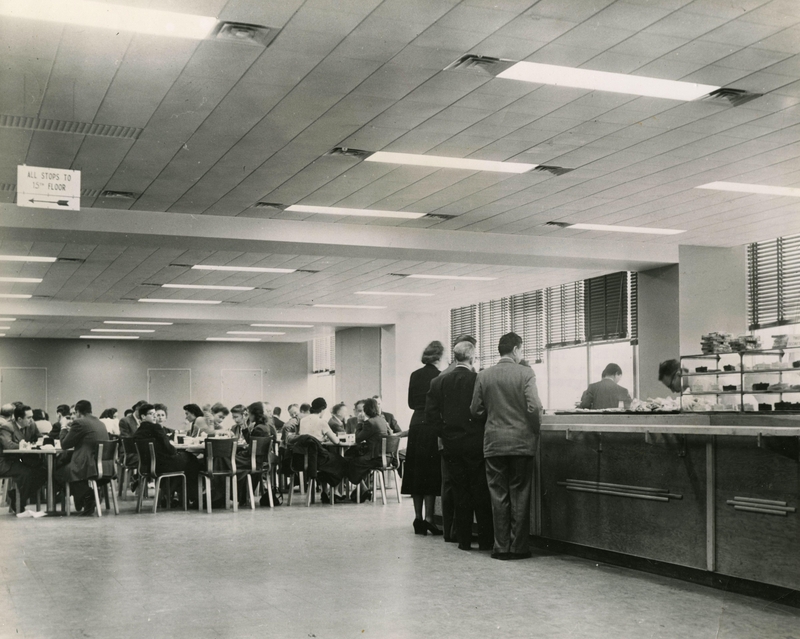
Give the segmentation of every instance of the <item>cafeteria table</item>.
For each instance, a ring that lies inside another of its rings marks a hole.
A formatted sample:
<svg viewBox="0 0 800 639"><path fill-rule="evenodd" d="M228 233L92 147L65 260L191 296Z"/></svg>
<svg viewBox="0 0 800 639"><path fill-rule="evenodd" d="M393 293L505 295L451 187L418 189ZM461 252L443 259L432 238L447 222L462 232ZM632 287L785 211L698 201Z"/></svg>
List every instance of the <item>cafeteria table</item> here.
<svg viewBox="0 0 800 639"><path fill-rule="evenodd" d="M5 451L3 454L16 455L44 455L46 460L47 474L46 508L48 512L55 512L54 485L53 477L54 471L54 456L64 451L60 448L51 447L53 448L31 448L17 449Z"/></svg>

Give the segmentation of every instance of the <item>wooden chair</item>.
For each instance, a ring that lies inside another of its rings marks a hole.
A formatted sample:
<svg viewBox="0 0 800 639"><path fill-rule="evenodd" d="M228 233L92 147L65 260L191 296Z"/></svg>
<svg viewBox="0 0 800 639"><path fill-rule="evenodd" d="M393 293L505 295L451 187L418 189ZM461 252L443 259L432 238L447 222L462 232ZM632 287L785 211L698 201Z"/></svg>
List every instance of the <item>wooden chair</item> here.
<svg viewBox="0 0 800 639"><path fill-rule="evenodd" d="M299 486L301 495L305 495L305 478L308 473L308 455L304 453L303 460L303 469L299 471L296 471L292 462L292 471L289 478L288 487L288 499L287 504L291 507L294 491L295 479L299 476ZM289 453L290 454L293 458L293 453Z"/></svg>
<svg viewBox="0 0 800 639"><path fill-rule="evenodd" d="M105 478L110 480L102 485L104 493L106 510L110 508L109 497L109 482L111 487L111 495L115 515L119 515L119 509L117 499L116 473L115 464L117 456L118 440L98 442L95 447L95 457L97 468L97 477L88 479L89 484L93 491L97 516L102 517L102 506L99 491L99 482ZM71 496L69 482L66 481L63 508L66 516L71 516Z"/></svg>
<svg viewBox="0 0 800 639"><path fill-rule="evenodd" d="M208 438L205 442L206 469L199 472L198 479L198 496L202 495L202 484L205 479L207 511L210 515L212 511L212 480L216 477L225 477L225 506L226 510L232 506L233 512L238 512L238 489L236 461L237 440L230 438ZM215 459L219 461L216 465L220 468L215 469Z"/></svg>
<svg viewBox="0 0 800 639"><path fill-rule="evenodd" d="M380 486L382 503L386 506L386 484L384 478L385 472L392 472L394 479L394 486L396 493L398 503L401 503L400 481L397 469L398 465L398 450L400 438L395 436L381 437L381 465L375 468L370 471L372 487L372 503L376 504L376 494L378 486ZM360 503L360 483L357 492L357 499Z"/></svg>
<svg viewBox="0 0 800 639"><path fill-rule="evenodd" d="M139 460L134 437L121 437L119 441L121 441L121 447L118 495L122 499L126 499L126 486L130 479L131 473L139 468Z"/></svg>
<svg viewBox="0 0 800 639"><path fill-rule="evenodd" d="M170 509L171 495L169 488L169 478L180 477L182 481L183 510L187 511L187 490L185 474L181 471L175 471L159 474L156 470L156 458L154 448L154 439L135 439L135 445L139 460L139 473L140 477L137 495L137 504L136 513L140 512L148 480L154 480L155 484L153 510L156 514L159 499L161 479L166 479L168 483L166 509Z"/></svg>
<svg viewBox="0 0 800 639"><path fill-rule="evenodd" d="M13 490L15 491L15 512L17 513L21 512L21 497L20 492L16 487L16 485L12 477L0 477L0 504L5 504L8 492L8 491Z"/></svg>
<svg viewBox="0 0 800 639"><path fill-rule="evenodd" d="M252 478L254 475L258 477L258 486L262 486L265 482L269 501L270 508L274 507L272 492L271 469L269 458L269 453L272 449L272 437L252 437L250 445L250 471L246 476L248 487L248 496L251 509L255 509L255 497Z"/></svg>

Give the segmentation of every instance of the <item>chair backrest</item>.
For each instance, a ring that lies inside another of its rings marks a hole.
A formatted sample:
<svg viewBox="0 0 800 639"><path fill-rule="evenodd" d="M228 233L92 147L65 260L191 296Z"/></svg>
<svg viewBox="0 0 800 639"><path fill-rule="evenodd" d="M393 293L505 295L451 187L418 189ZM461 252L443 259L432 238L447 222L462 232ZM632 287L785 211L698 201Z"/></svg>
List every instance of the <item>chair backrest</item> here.
<svg viewBox="0 0 800 639"><path fill-rule="evenodd" d="M139 457L139 474L145 475L156 476L156 460L154 448L154 439L134 439L135 443L135 447Z"/></svg>
<svg viewBox="0 0 800 639"><path fill-rule="evenodd" d="M381 461L382 467L387 468L394 465L393 464L398 458L398 452L400 441L400 437L395 436L381 437Z"/></svg>
<svg viewBox="0 0 800 639"><path fill-rule="evenodd" d="M129 468L138 466L137 455L137 450L134 437L121 437L120 440L122 443L122 449L123 465Z"/></svg>
<svg viewBox="0 0 800 639"><path fill-rule="evenodd" d="M237 447L237 440L230 438L208 438L205 440L206 454L207 472L211 473L215 472L220 473L230 472L235 474L237 471L235 458ZM214 468L214 464L215 457L218 461L217 466L224 465L222 470Z"/></svg>
<svg viewBox="0 0 800 639"><path fill-rule="evenodd" d="M95 450L95 457L97 465L97 478L99 479L107 475L113 476L115 472L114 462L116 458L118 443L116 440L110 440L97 442ZM109 468L111 472L105 472L105 468Z"/></svg>
<svg viewBox="0 0 800 639"><path fill-rule="evenodd" d="M251 469L254 471L260 471L269 461L269 456L268 454L272 445L272 437L252 437L250 446L251 456Z"/></svg>

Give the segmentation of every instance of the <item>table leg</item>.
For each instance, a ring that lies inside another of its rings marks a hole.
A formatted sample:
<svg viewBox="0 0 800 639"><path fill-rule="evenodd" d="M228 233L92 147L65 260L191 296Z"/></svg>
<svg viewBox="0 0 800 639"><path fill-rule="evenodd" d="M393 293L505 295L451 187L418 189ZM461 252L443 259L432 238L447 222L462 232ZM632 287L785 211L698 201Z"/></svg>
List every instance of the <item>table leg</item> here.
<svg viewBox="0 0 800 639"><path fill-rule="evenodd" d="M47 454L46 458L47 466L47 512L55 512L54 491L53 473L54 465L54 455Z"/></svg>

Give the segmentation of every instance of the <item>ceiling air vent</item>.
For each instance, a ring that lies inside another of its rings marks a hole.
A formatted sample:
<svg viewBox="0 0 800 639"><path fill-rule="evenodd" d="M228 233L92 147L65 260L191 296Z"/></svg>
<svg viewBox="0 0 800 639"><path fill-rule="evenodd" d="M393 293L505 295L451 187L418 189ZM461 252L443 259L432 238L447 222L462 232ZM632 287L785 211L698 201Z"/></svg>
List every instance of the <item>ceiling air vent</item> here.
<svg viewBox="0 0 800 639"><path fill-rule="evenodd" d="M550 221L545 224L545 226L551 226L561 228L568 228L573 225L568 223L560 222Z"/></svg>
<svg viewBox="0 0 800 639"><path fill-rule="evenodd" d="M720 88L710 93L701 99L705 101L724 102L734 107L739 106L764 95L762 94L748 92L744 90L727 88Z"/></svg>
<svg viewBox="0 0 800 639"><path fill-rule="evenodd" d="M422 219L450 220L458 216L455 215L439 214L429 214L424 215Z"/></svg>
<svg viewBox="0 0 800 639"><path fill-rule="evenodd" d="M284 204L265 202L257 202L254 206L254 208L261 209L271 209L277 211L284 211L288 206Z"/></svg>
<svg viewBox="0 0 800 639"><path fill-rule="evenodd" d="M364 159L372 154L372 152L344 147L335 147L324 155L329 156L342 156L360 159Z"/></svg>
<svg viewBox="0 0 800 639"><path fill-rule="evenodd" d="M88 135L137 140L142 132L142 128L103 124L46 119L30 117L0 114L0 127L81 135Z"/></svg>
<svg viewBox="0 0 800 639"><path fill-rule="evenodd" d="M575 169L546 165L537 165L532 171L546 172L556 176L559 176L572 171Z"/></svg>
<svg viewBox="0 0 800 639"><path fill-rule="evenodd" d="M109 190L105 190L100 193L100 197L104 198L115 199L136 199L139 195L131 192Z"/></svg>
<svg viewBox="0 0 800 639"><path fill-rule="evenodd" d="M321 271L317 270L299 269L298 269L294 272L303 273L309 273L311 274L318 273Z"/></svg>
<svg viewBox="0 0 800 639"><path fill-rule="evenodd" d="M85 261L84 259L80 258L72 258L58 257L56 262L63 263L84 263Z"/></svg>
<svg viewBox="0 0 800 639"><path fill-rule="evenodd" d="M446 67L445 70L465 70L478 71L492 76L496 76L517 63L514 61L501 59L492 57L473 54L466 54Z"/></svg>
<svg viewBox="0 0 800 639"><path fill-rule="evenodd" d="M278 34L280 30L272 28L254 24L234 22L220 22L212 33L214 39L241 43L253 46L264 47L268 47Z"/></svg>

